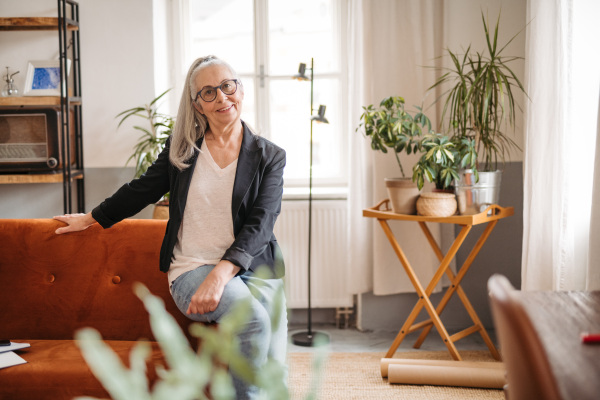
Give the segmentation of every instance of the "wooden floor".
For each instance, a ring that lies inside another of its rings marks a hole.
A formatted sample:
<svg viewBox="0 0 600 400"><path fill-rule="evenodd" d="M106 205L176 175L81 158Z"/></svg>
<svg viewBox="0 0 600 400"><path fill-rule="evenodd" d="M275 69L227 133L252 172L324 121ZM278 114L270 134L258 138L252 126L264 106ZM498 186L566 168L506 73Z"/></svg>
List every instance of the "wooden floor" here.
<svg viewBox="0 0 600 400"><path fill-rule="evenodd" d="M386 352L392 343L398 332L386 331L371 331L363 332L359 331L355 328L339 329L332 325L322 324L317 325L313 325L313 331L323 332L330 336L330 342L328 350L332 352ZM455 343L459 350L487 350L487 347L479 334L473 334ZM425 341L421 347L422 350L433 351L437 351L448 350L437 333L434 330ZM401 345L397 352L416 351L412 346L419 336L419 332L414 332L407 336L406 340ZM310 352L314 350L309 347L304 347L295 345L290 341L288 348L288 352ZM306 325L298 325L294 324L289 327L289 331L290 337L294 332L306 331ZM494 331L488 330L489 335L497 346L497 342L495 336Z"/></svg>

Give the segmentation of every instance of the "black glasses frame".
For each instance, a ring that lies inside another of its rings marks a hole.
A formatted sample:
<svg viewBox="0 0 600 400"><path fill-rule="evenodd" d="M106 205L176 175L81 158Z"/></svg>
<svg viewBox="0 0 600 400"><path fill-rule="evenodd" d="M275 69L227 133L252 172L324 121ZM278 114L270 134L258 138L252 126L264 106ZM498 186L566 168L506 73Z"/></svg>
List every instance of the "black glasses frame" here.
<svg viewBox="0 0 600 400"><path fill-rule="evenodd" d="M230 79L223 81L218 87L207 86L203 87L200 91L197 92L195 99L196 100L197 100L199 96L203 101L207 102L211 102L215 100L217 98L217 94L216 90L218 89L219 90L226 95L232 95L236 93L238 89L238 85L241 85L241 82L237 79ZM208 89L211 89L215 90L215 96L211 100L207 100L202 94L203 90L204 91ZM234 82L235 84L235 88L232 92L228 93L224 91L222 87L229 82Z"/></svg>

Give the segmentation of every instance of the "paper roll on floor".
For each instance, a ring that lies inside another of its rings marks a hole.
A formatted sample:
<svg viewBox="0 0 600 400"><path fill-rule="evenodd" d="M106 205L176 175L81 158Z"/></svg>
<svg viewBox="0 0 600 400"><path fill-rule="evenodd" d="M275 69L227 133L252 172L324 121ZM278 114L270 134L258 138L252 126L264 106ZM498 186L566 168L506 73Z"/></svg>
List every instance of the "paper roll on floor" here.
<svg viewBox="0 0 600 400"><path fill-rule="evenodd" d="M417 365L433 366L448 367L453 367L462 368L466 367L471 368L488 368L504 370L504 364L500 362L464 361L442 360L418 359L387 358L386 358L382 358L380 364L382 378L386 378L388 375L388 369L390 364Z"/></svg>
<svg viewBox="0 0 600 400"><path fill-rule="evenodd" d="M428 385L470 387L502 389L505 384L505 375L503 369L493 368L460 367L454 366L419 365L401 364L390 364L388 368L388 379L389 383L404 384Z"/></svg>

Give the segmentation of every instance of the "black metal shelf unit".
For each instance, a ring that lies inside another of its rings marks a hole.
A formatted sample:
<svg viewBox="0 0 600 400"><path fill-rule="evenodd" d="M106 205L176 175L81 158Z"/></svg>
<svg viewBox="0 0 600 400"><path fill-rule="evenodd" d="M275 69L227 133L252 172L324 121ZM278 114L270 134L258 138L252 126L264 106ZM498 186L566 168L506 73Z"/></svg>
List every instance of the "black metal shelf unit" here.
<svg viewBox="0 0 600 400"><path fill-rule="evenodd" d="M65 84L61 86L61 150L65 160L62 164L63 182L63 204L65 213L72 213L72 205L73 185L75 181L77 197L77 212L85 212L85 192L83 168L82 106L81 95L80 33L79 26L79 4L72 0L58 0L58 22L59 52L61 79ZM72 62L72 89L69 84L68 73L68 53L71 48ZM74 134L76 154L71 154L71 129L75 130ZM73 126L71 126L70 113L73 113ZM75 172L72 167L73 156L75 159Z"/></svg>

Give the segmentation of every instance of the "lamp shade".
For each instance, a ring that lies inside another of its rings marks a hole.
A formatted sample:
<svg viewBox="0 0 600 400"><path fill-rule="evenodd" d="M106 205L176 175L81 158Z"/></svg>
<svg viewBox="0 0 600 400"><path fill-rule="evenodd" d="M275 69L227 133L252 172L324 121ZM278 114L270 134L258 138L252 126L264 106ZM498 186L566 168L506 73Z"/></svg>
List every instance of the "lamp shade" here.
<svg viewBox="0 0 600 400"><path fill-rule="evenodd" d="M298 74L294 75L292 78L297 80L304 81L308 81L311 79L307 76L306 75L306 64L304 63L300 63L299 65Z"/></svg>
<svg viewBox="0 0 600 400"><path fill-rule="evenodd" d="M311 117L311 119L317 122L328 124L329 123L327 119L325 117L326 106L324 105L320 105L318 111L317 115Z"/></svg>

